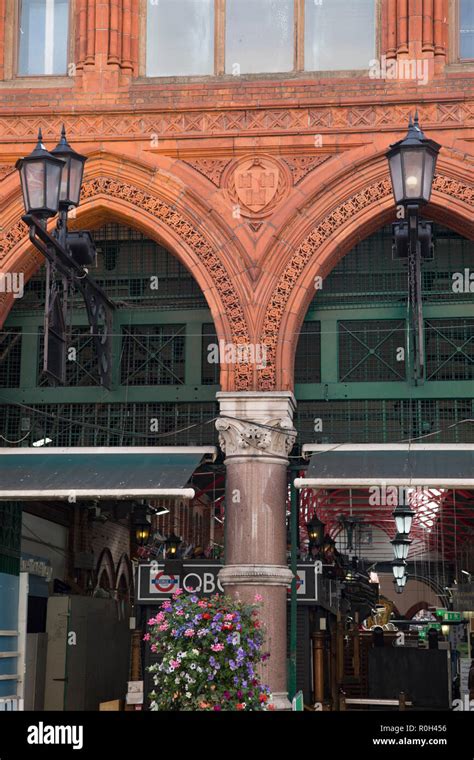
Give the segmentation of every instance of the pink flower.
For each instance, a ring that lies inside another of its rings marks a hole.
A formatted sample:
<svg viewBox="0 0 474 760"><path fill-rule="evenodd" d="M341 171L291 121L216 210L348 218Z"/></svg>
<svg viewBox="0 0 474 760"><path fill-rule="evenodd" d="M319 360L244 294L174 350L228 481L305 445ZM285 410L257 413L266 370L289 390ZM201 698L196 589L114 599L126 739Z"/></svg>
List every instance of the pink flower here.
<svg viewBox="0 0 474 760"><path fill-rule="evenodd" d="M157 650L157 646L154 644L152 644L150 648L152 652L156 652Z"/></svg>
<svg viewBox="0 0 474 760"><path fill-rule="evenodd" d="M179 588L173 593L173 598L175 599L179 597L183 592L183 590Z"/></svg>
<svg viewBox="0 0 474 760"><path fill-rule="evenodd" d="M153 626L156 622L155 618L150 618L147 624L149 626Z"/></svg>
<svg viewBox="0 0 474 760"><path fill-rule="evenodd" d="M255 602L260 602L264 599L263 598L260 594L256 593L254 599Z"/></svg>
<svg viewBox="0 0 474 760"><path fill-rule="evenodd" d="M198 602L198 606L204 608L208 606L207 602L203 600L202 600Z"/></svg>
<svg viewBox="0 0 474 760"><path fill-rule="evenodd" d="M175 669L179 667L180 667L180 662L177 660L171 660L170 663L171 666Z"/></svg>
<svg viewBox="0 0 474 760"><path fill-rule="evenodd" d="M234 617L234 615L232 614L226 614L224 617L225 620L228 621L232 621Z"/></svg>
<svg viewBox="0 0 474 760"><path fill-rule="evenodd" d="M183 616L184 615L184 611L182 610L176 610L176 614L180 616Z"/></svg>
<svg viewBox="0 0 474 760"><path fill-rule="evenodd" d="M143 636L143 640L145 641L149 641L150 639L151 638L149 633L147 633Z"/></svg>
<svg viewBox="0 0 474 760"><path fill-rule="evenodd" d="M162 622L165 618L165 613L163 612L159 612L156 617L156 622L158 623Z"/></svg>
<svg viewBox="0 0 474 760"><path fill-rule="evenodd" d="M217 652L221 651L224 649L224 645L222 643L212 644L211 649L212 651Z"/></svg>
<svg viewBox="0 0 474 760"><path fill-rule="evenodd" d="M195 632L194 629L189 628L184 632L184 636L189 637L190 637L194 636Z"/></svg>
<svg viewBox="0 0 474 760"><path fill-rule="evenodd" d="M164 623L160 625L159 628L160 631L166 631L169 627L167 623Z"/></svg>

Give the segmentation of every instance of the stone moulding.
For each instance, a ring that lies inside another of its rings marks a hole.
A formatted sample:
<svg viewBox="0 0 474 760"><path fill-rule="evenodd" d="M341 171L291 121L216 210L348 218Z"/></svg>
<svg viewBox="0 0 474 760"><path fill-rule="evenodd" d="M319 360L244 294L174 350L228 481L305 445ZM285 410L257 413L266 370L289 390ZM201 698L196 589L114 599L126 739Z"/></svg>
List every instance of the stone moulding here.
<svg viewBox="0 0 474 760"><path fill-rule="evenodd" d="M233 420L225 417L216 419L216 428L219 433L219 444L221 449L226 456L270 456L287 458L296 440L296 431L290 418L271 420L258 424L250 420Z"/></svg>
<svg viewBox="0 0 474 760"><path fill-rule="evenodd" d="M229 585L249 585L253 586L257 585L288 586L294 577L289 567L277 565L262 565L250 564L248 565L226 565L219 571L219 580L224 586Z"/></svg>

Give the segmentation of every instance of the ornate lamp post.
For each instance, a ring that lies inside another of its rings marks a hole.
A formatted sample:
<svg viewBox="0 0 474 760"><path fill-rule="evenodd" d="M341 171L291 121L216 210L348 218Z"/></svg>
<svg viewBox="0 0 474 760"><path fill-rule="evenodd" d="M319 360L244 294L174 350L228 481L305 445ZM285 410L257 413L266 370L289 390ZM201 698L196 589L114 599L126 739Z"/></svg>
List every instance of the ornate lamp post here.
<svg viewBox="0 0 474 760"><path fill-rule="evenodd" d="M413 519L415 514L409 505L397 505L397 506L392 514L395 520L396 528L398 534L402 534L408 537L411 529Z"/></svg>
<svg viewBox="0 0 474 760"><path fill-rule="evenodd" d="M311 520L306 523L309 541L309 545L310 549L315 548L320 548L323 542L325 533L325 524L314 514Z"/></svg>
<svg viewBox="0 0 474 760"><path fill-rule="evenodd" d="M412 542L405 533L398 533L395 537L391 542L394 552L395 559L407 560L407 558L410 545Z"/></svg>
<svg viewBox="0 0 474 760"><path fill-rule="evenodd" d="M172 559L176 558L179 545L182 543L181 538L179 538L174 532L168 536L165 541L166 559Z"/></svg>
<svg viewBox="0 0 474 760"><path fill-rule="evenodd" d="M96 255L95 246L89 231L69 232L67 226L69 208L79 205L83 173L86 157L79 154L68 144L63 126L60 142L52 152L48 152L43 144L41 129L38 135L38 142L31 154L17 161L16 166L19 172L26 214L21 218L29 227L31 242L46 259L46 271L45 338L43 371L52 385L66 384L67 325L70 321L71 297L76 289L80 290L85 302L98 360L98 371L100 383L106 387L111 387L111 329L113 304L102 290L89 276L85 265L94 262ZM46 229L46 221L59 213L56 227L51 235Z"/></svg>
<svg viewBox="0 0 474 760"><path fill-rule="evenodd" d="M410 325L408 347L408 357L415 384L423 384L425 376L425 366L421 278L421 257L432 257L432 226L419 220L419 208L430 201L438 153L441 146L436 142L425 137L420 127L417 112L413 122L410 116L408 132L405 138L392 145L386 155L388 160L394 198L397 205L403 206L405 221L393 224L394 242L394 252L397 257L408 258L408 300Z"/></svg>

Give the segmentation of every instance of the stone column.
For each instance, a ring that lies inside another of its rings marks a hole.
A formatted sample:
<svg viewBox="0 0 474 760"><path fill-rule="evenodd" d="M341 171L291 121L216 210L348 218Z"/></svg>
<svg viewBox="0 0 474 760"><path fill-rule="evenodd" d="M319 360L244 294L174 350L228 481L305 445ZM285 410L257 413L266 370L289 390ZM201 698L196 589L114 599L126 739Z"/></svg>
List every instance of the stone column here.
<svg viewBox="0 0 474 760"><path fill-rule="evenodd" d="M253 601L256 593L263 597L261 618L266 630L266 649L271 655L264 667L263 679L271 687L275 709L290 709L287 693L287 590L292 578L286 559L286 526L287 474L288 456L297 435L293 427L294 397L291 392L223 392L217 394L221 415L216 424L219 434L219 443L226 457L225 462L227 470L226 493L225 564L219 575L226 592L244 601Z"/></svg>

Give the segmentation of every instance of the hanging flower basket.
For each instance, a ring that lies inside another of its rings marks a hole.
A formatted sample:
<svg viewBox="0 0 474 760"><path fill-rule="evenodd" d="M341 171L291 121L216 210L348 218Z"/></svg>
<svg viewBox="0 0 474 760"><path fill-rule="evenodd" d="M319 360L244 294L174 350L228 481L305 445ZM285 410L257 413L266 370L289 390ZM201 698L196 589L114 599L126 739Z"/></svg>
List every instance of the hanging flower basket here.
<svg viewBox="0 0 474 760"><path fill-rule="evenodd" d="M258 711L272 709L270 689L259 680L260 664L270 656L262 651L264 632L258 619L258 603L262 600L257 594L254 604L244 604L224 595L202 598L195 594L185 595L179 589L169 601L164 601L157 616L148 621L149 631L144 637L153 652L160 656L159 662L151 666L155 688L150 695L152 710L194 711Z"/></svg>

